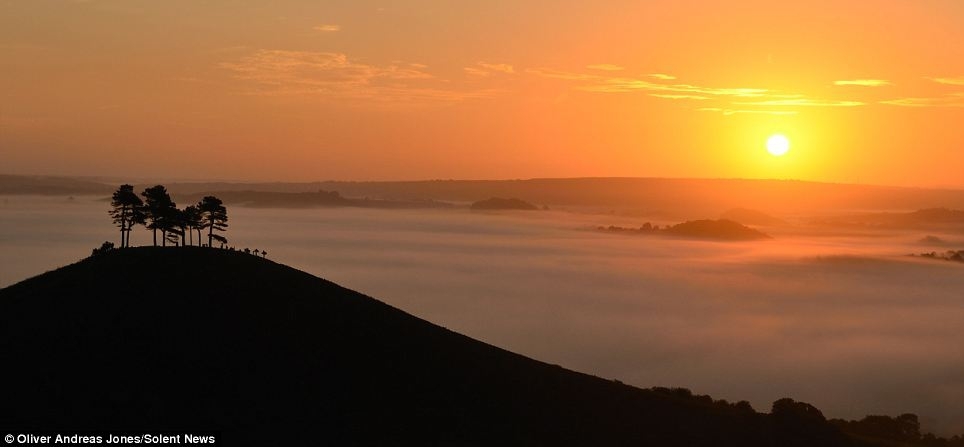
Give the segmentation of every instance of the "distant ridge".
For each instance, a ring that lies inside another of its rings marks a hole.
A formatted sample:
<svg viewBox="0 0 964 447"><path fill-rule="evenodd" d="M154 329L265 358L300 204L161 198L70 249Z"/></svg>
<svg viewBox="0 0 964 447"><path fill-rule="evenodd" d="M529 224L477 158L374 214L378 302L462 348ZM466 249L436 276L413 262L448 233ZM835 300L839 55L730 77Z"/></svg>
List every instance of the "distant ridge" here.
<svg viewBox="0 0 964 447"><path fill-rule="evenodd" d="M169 187L174 192L226 191L234 189L297 192L324 190L337 191L345 197L366 197L389 200L432 200L470 203L492 197L524 197L528 202L548 205L555 209L561 206L640 209L688 218L704 215L717 215L734 208L764 209L776 214L797 211L908 210L942 207L964 208L964 189L935 189L826 183L791 180L642 178L614 178L551 178L516 180L456 180L355 182L351 181L334 181L303 183L275 183L240 184L221 183L174 184Z"/></svg>
<svg viewBox="0 0 964 447"><path fill-rule="evenodd" d="M327 281L265 259L225 250L186 247L125 249L90 258L0 290L0 358L5 359L0 428L85 429L119 427L142 430L177 429L222 430L226 445L355 445L794 446L851 445L811 407L784 399L775 414L759 414L745 405L730 405L684 392L643 390L542 363L462 336Z"/></svg>
<svg viewBox="0 0 964 447"><path fill-rule="evenodd" d="M905 211L943 207L964 209L964 189L935 189L826 183L791 180L650 178L605 177L601 178L548 178L517 180L439 180L417 181L332 181L297 183L275 182L196 182L164 183L178 201L185 201L181 197L193 198L216 192L221 196L231 192L248 192L248 196L235 198L258 206L303 206L307 202L318 202L306 196L273 196L265 193L316 193L320 190L335 192L348 199L386 200L389 207L411 208L445 206L434 202L454 202L469 203L493 197L525 197L528 202L554 207L593 207L608 210L614 208L640 210L650 213L689 219L707 215L717 215L734 208L764 209L775 214L817 211L821 213L839 211ZM0 175L0 194L107 194L117 186L61 177L48 177ZM136 191L153 184L137 184ZM39 185L36 179L46 179Z"/></svg>
<svg viewBox="0 0 964 447"><path fill-rule="evenodd" d="M537 210L538 208L534 205L521 199L515 198L504 198L494 197L487 199L478 201L471 204L470 209L482 211L486 210Z"/></svg>

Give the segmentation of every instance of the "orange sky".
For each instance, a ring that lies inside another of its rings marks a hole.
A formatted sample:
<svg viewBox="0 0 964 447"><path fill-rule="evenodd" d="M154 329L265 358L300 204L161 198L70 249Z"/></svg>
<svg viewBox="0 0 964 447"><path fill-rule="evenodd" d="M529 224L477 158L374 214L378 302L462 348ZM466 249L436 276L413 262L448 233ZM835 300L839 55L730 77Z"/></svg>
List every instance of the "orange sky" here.
<svg viewBox="0 0 964 447"><path fill-rule="evenodd" d="M483 2L256 0L242 2L179 0L0 0L0 173L256 180L499 178L614 176L790 178L839 182L964 187L964 3L956 0L832 1L608 1L492 0ZM793 146L787 156L776 158L766 154L764 142L773 132L787 134Z"/></svg>

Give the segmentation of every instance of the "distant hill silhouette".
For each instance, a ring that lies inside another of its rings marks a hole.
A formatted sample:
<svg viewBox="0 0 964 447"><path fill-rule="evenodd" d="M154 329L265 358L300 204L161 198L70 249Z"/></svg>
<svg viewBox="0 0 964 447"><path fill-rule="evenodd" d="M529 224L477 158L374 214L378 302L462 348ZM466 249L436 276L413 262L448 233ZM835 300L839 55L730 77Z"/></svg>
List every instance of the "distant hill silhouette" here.
<svg viewBox="0 0 964 447"><path fill-rule="evenodd" d="M532 202L557 207L632 208L681 216L692 215L693 211L715 214L722 210L738 207L766 210L773 213L796 212L845 212L853 210L901 210L945 206L964 209L964 190L912 188L811 182L788 180L636 178L603 177L599 178L543 178L519 180L450 180L375 182L338 181L303 183L185 183L168 185L173 193L189 192L240 190L304 192L323 190L337 190L347 197L368 197L394 200L427 199L468 203L483 197L523 197Z"/></svg>
<svg viewBox="0 0 964 447"><path fill-rule="evenodd" d="M453 204L431 200L395 200L342 197L339 192L320 190L313 192L279 192L246 190L244 191L220 191L186 194L182 194L178 198L186 198L189 202L194 201L206 195L214 195L222 199L225 203L258 208L301 208L324 207L352 207L402 209L429 208L451 208Z"/></svg>
<svg viewBox="0 0 964 447"><path fill-rule="evenodd" d="M722 209L741 207L780 212L849 212L853 210L901 210L944 206L964 209L964 190L913 188L812 182L787 180L635 178L603 177L599 178L549 178L518 180L446 180L383 182L334 181L297 183L281 182L254 183L210 182L165 183L172 195L182 202L195 201L203 195L216 195L232 205L239 203L233 198L227 199L227 191L253 192L314 193L320 191L338 191L345 197L381 200L414 208L432 207L431 202L470 202L482 197L524 197L532 202L557 207L587 207L644 210L650 215L687 216L694 212L715 213ZM0 194L109 194L116 187L78 178L0 175ZM258 197L259 205L252 201L251 206L264 206L266 197ZM138 191L150 184L134 185ZM277 197L283 202L289 198Z"/></svg>
<svg viewBox="0 0 964 447"><path fill-rule="evenodd" d="M221 430L223 445L358 445L789 446L855 446L814 407L787 399L776 401L770 414L756 413L747 403L729 404L680 389L640 389L539 362L465 337L407 314L374 299L269 260L233 251L194 247L144 247L108 251L0 290L0 358L4 359L4 379L0 384L0 429L49 429Z"/></svg>
<svg viewBox="0 0 964 447"><path fill-rule="evenodd" d="M517 198L502 198L495 197L474 202L470 207L473 210L537 210L538 208L533 204Z"/></svg>
<svg viewBox="0 0 964 447"><path fill-rule="evenodd" d="M764 233L730 220L721 219L719 220L699 220L689 221L675 225L664 230L667 234L683 237L698 238L733 240L745 240L770 239L771 237Z"/></svg>
<svg viewBox="0 0 964 447"><path fill-rule="evenodd" d="M922 244L931 245L942 245L947 244L947 241L937 236L932 235L928 235L919 239L918 242Z"/></svg>
<svg viewBox="0 0 964 447"><path fill-rule="evenodd" d="M823 218L813 222L817 224L837 226L849 226L879 228L944 228L948 227L961 228L964 224L964 210L942 208L934 208L920 209L912 212L892 213L865 213Z"/></svg>
<svg viewBox="0 0 964 447"><path fill-rule="evenodd" d="M703 220L689 221L674 225L661 228L657 225L653 225L648 222L638 228L629 228L617 226L598 226L598 230L607 232L644 235L654 235L696 239L733 240L732 241L769 239L773 238L762 232L733 221L723 219L719 220Z"/></svg>
<svg viewBox="0 0 964 447"><path fill-rule="evenodd" d="M785 221L757 210L742 208L733 208L721 214L720 219L733 221L741 224L748 225L777 226L787 225L788 223Z"/></svg>
<svg viewBox="0 0 964 447"><path fill-rule="evenodd" d="M83 195L87 194L94 195L108 195L113 191L113 186L93 181L59 176L33 176L0 174L0 195L16 195L20 194L31 195Z"/></svg>

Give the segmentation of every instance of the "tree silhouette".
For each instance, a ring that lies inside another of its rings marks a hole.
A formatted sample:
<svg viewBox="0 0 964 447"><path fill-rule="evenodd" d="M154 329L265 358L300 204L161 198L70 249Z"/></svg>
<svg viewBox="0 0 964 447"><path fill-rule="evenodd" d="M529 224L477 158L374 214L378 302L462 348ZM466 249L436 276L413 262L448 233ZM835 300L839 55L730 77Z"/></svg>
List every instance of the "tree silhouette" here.
<svg viewBox="0 0 964 447"><path fill-rule="evenodd" d="M162 234L162 244L166 246L166 234L173 226L173 213L177 210L176 205L172 200L166 189L162 184L143 190L142 195L145 199L144 213L147 221L147 228L153 231L153 245L157 247L157 230L161 230Z"/></svg>
<svg viewBox="0 0 964 447"><path fill-rule="evenodd" d="M222 236L214 235L213 231L226 231L228 216L222 201L214 196L206 196L198 203L197 207L201 214L201 227L208 229L208 245L213 246L212 239L218 239L223 245L227 240Z"/></svg>
<svg viewBox="0 0 964 447"><path fill-rule="evenodd" d="M196 205L191 205L186 207L183 211L182 217L183 217L186 229L191 233L191 245L194 245L193 235L195 231L198 233L197 244L201 245L201 233L202 217L200 211Z"/></svg>
<svg viewBox="0 0 964 447"><path fill-rule="evenodd" d="M166 225L167 229L165 236L171 243L182 246L185 246L185 239L187 228L187 224L184 211L176 208L174 208L169 211L168 221Z"/></svg>
<svg viewBox="0 0 964 447"><path fill-rule="evenodd" d="M227 242L227 238L223 236L216 234L209 234L210 238L220 243L220 248L224 249L224 247Z"/></svg>
<svg viewBox="0 0 964 447"><path fill-rule="evenodd" d="M108 211L114 222L120 227L121 238L120 245L121 248L129 246L129 234L134 224L144 223L144 216L141 208L143 204L142 200L134 193L133 186L129 184L123 184L113 193L111 204L112 209Z"/></svg>

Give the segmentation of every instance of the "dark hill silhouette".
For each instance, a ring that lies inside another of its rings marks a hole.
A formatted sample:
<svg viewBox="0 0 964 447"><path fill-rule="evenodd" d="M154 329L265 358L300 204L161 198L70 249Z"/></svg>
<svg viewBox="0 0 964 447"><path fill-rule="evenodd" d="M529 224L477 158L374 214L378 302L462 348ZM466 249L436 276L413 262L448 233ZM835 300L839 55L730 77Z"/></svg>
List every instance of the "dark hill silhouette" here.
<svg viewBox="0 0 964 447"><path fill-rule="evenodd" d="M320 190L312 192L280 192L243 190L245 191L219 191L187 194L181 195L189 201L195 201L206 195L214 195L222 199L225 203L256 208L302 208L325 207L351 207L403 209L434 208L451 208L452 204L431 200L392 200L342 197L339 192Z"/></svg>
<svg viewBox="0 0 964 447"><path fill-rule="evenodd" d="M667 234L680 237L713 239L728 240L743 240L770 239L770 236L759 231L730 220L721 219L719 220L699 220L689 221L674 225L663 231Z"/></svg>
<svg viewBox="0 0 964 447"><path fill-rule="evenodd" d="M724 219L716 220L701 219L689 221L674 225L661 228L657 225L653 225L648 222L637 228L630 228L611 225L607 226L598 226L596 230L612 233L639 235L649 235L664 236L676 238L722 240L727 241L738 241L768 239L772 239L772 237L764 233L736 222Z"/></svg>
<svg viewBox="0 0 964 447"><path fill-rule="evenodd" d="M537 210L538 208L533 204L517 198L502 198L495 197L478 201L471 204L470 208L473 210Z"/></svg>
<svg viewBox="0 0 964 447"><path fill-rule="evenodd" d="M733 208L721 214L720 219L733 221L741 224L748 225L777 226L787 225L788 223L783 220L760 211L746 208Z"/></svg>
<svg viewBox="0 0 964 447"><path fill-rule="evenodd" d="M0 290L0 357L4 362L0 409L0 428L49 429L222 430L224 445L496 445L825 446L848 445L840 433L809 405L781 399L773 415L756 413L747 404L729 405L680 390L643 390L539 362L465 337L407 314L374 299L269 260L231 251L192 247L173 248L145 247L110 251Z"/></svg>
<svg viewBox="0 0 964 447"><path fill-rule="evenodd" d="M643 209L650 213L654 211L670 212L675 217L692 215L693 211L716 214L721 210L737 207L768 210L773 213L820 212L849 212L855 210L902 210L945 206L964 209L964 190L909 188L780 180L722 179L611 178L548 178L521 180L443 180L387 182L361 182L339 181L304 183L261 183L257 184L207 183L185 183L168 185L174 193L207 191L246 190L302 192L321 189L338 191L347 197L366 197L396 200L425 199L460 202L470 202L483 197L523 197L534 203L545 204L556 208L563 206Z"/></svg>
<svg viewBox="0 0 964 447"><path fill-rule="evenodd" d="M0 195L10 194L49 195L108 195L113 191L112 186L89 180L57 176L33 176L0 174Z"/></svg>
<svg viewBox="0 0 964 447"><path fill-rule="evenodd" d="M866 213L824 218L814 221L814 224L838 226L858 226L880 228L899 228L903 229L916 228L960 228L964 223L964 210L942 208L934 208L920 209L912 212L892 213Z"/></svg>

